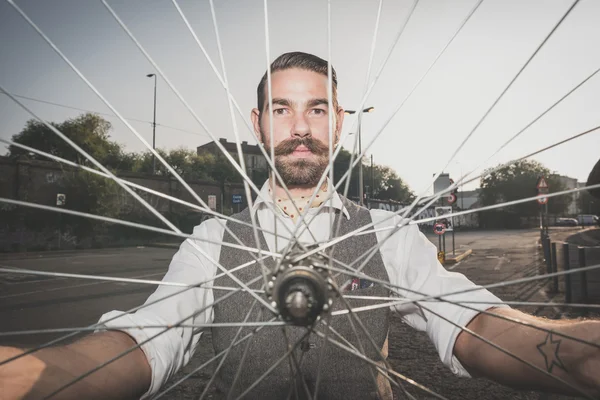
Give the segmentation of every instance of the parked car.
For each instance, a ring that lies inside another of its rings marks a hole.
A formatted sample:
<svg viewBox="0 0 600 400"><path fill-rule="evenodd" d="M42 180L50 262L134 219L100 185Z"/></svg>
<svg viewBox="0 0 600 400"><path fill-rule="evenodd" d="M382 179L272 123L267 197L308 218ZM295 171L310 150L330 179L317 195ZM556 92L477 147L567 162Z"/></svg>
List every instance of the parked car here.
<svg viewBox="0 0 600 400"><path fill-rule="evenodd" d="M579 224L578 220L574 218L558 218L556 221L555 225L558 226L578 226Z"/></svg>
<svg viewBox="0 0 600 400"><path fill-rule="evenodd" d="M589 214L585 215L579 215L577 216L578 224L582 226L590 225L594 225L597 224L597 216Z"/></svg>

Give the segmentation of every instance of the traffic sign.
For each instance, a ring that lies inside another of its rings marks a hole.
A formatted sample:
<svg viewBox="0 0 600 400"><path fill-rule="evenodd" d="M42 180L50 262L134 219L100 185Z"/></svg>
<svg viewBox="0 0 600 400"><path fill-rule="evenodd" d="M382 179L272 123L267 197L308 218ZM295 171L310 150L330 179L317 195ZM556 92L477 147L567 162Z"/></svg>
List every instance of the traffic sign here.
<svg viewBox="0 0 600 400"><path fill-rule="evenodd" d="M536 188L539 190L549 189L549 187L545 178L544 176L540 177L537 183Z"/></svg>
<svg viewBox="0 0 600 400"><path fill-rule="evenodd" d="M435 234L442 235L446 232L446 228L444 224L442 223L436 223L433 228Z"/></svg>
<svg viewBox="0 0 600 400"><path fill-rule="evenodd" d="M452 193L449 196L448 194L447 200L449 204L454 204L456 202L457 198L456 194Z"/></svg>
<svg viewBox="0 0 600 400"><path fill-rule="evenodd" d="M59 206L65 206L66 204L66 195L64 194L58 193L56 197L56 205Z"/></svg>
<svg viewBox="0 0 600 400"><path fill-rule="evenodd" d="M216 210L216 203L217 205L216 199L216 195L208 195L208 205L210 209L215 210Z"/></svg>
<svg viewBox="0 0 600 400"><path fill-rule="evenodd" d="M235 204L241 204L242 202L242 195L237 194L233 194L232 197L232 203Z"/></svg>
<svg viewBox="0 0 600 400"><path fill-rule="evenodd" d="M548 201L548 197L542 197L537 199L538 203L542 205L546 204Z"/></svg>

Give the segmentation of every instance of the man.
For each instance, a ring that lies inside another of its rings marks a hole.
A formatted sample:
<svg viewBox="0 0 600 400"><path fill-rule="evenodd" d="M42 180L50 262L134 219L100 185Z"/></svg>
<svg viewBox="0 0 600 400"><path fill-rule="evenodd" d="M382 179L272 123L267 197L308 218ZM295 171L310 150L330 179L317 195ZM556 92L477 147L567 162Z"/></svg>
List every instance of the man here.
<svg viewBox="0 0 600 400"><path fill-rule="evenodd" d="M374 245L382 245L361 271L374 281L387 281L399 288L394 294L408 298L462 291L468 292L445 297L445 301L410 304L395 308L409 325L428 333L443 362L458 376L481 375L510 386L576 394L600 395L600 350L582 341L600 344L600 323L596 321L551 321L537 318L499 304L499 300L488 291L479 289L462 275L446 271L437 261L435 248L412 224L401 229L385 242L386 230L351 236L338 244L330 255L343 266L357 260ZM150 397L192 357L201 333L178 325L271 320L274 315L249 292L221 291L215 287L241 287L229 276L221 276L213 281L214 289L191 289L161 301L157 301L182 289L161 285L139 312L120 316L116 310L101 317L105 326L158 325L174 327L162 334L163 328L128 329L124 332L98 332L70 345L44 349L0 367L3 398L40 397L139 343L139 347L59 393L65 398L92 399ZM263 251L280 252L289 244L290 233L299 223L298 211L305 213L310 230L300 230L301 244L325 243L331 234L330 211L335 213L334 227L339 221L340 235L373 222L376 228L392 227L403 221L387 212L357 207L335 192L331 198L331 182L315 188L328 162L329 118L337 144L345 113L337 102L337 79L333 71L333 116L329 112L327 63L314 55L288 52L272 63L272 109L266 94L266 77L259 83L257 108L250 114L257 137L268 149L274 146L277 167L294 200L289 200L281 187L271 181L265 183L254 207L235 216L239 221L249 223L254 216L260 226L259 245ZM295 389L303 399L318 386L319 398L391 399L388 385L354 354L324 342L323 338L300 327L266 327L255 333L250 340L230 349L230 344L255 328L212 327L212 340L216 353L228 353L216 377L217 397L247 393L247 398L284 399ZM191 284L211 280L224 269L254 290L264 287L260 267L248 252L240 249L233 234L248 247L256 247L254 232L247 225L226 221L229 232L214 218L195 228L196 240L186 240L174 256L164 280ZM347 316L323 317L355 347L361 346L368 358L381 363L387 347L389 308L382 308L358 314L370 339L359 326L355 336ZM355 274L335 276L332 287L363 296L389 296L391 291L380 285L344 284L366 277ZM295 357L278 364L265 379L258 380L289 349L288 345L301 347ZM0 351L0 360L22 353L21 349L5 348ZM373 303L363 299L348 300L352 307ZM331 305L334 310L346 310L344 302L338 299ZM291 302L307 300L303 293L294 292ZM450 302L472 301L470 309ZM276 264L273 258L263 259L268 268ZM325 334L324 324L318 323L315 329ZM313 205L307 199L317 190ZM235 268L248 262L249 268ZM494 342L496 348L480 339Z"/></svg>

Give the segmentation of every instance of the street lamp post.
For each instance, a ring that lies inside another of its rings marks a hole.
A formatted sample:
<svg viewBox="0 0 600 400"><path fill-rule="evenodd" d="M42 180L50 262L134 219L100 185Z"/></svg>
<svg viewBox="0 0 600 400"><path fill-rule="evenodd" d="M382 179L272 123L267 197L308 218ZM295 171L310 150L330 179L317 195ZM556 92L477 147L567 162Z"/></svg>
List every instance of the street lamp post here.
<svg viewBox="0 0 600 400"><path fill-rule="evenodd" d="M154 103L153 124L153 134L152 147L154 151L155 149L156 133L156 109L157 87L157 78L156 74L153 73L145 75L150 78L154 76ZM153 176L156 172L156 158L154 154L153 155Z"/></svg>
<svg viewBox="0 0 600 400"><path fill-rule="evenodd" d="M358 153L360 158L359 167L359 204L364 207L364 187L363 168L362 163L363 159L362 154L361 132L362 118L362 113L370 113L374 111L374 107L369 107L364 109L359 113L358 118ZM345 110L345 114L353 114L357 112L354 110Z"/></svg>

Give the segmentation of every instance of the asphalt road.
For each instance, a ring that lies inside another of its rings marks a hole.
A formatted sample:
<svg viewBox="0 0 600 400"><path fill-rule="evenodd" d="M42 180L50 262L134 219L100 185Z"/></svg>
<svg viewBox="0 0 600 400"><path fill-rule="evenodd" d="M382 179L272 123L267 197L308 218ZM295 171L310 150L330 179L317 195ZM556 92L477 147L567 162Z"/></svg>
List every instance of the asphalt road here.
<svg viewBox="0 0 600 400"><path fill-rule="evenodd" d="M95 323L103 313L115 309L126 310L142 304L156 286L130 283L95 281L61 277L47 277L0 272L0 332L20 330L45 329L86 326ZM0 267L5 268L15 268L64 273L160 280L165 275L170 259L177 249L147 248L124 248L107 250L54 253L40 253L34 256L8 255L0 255ZM60 334L29 335L0 337L0 343L15 345L35 345L60 336Z"/></svg>
<svg viewBox="0 0 600 400"><path fill-rule="evenodd" d="M103 312L115 309L125 310L141 305L155 287L139 284L103 282L66 278L49 278L22 274L0 273L0 332L34 329L44 329L85 326L95 323ZM540 397L538 393L516 392L482 379L457 379L439 361L437 353L425 335L409 328L398 318L393 318L390 339L390 361L397 371L426 384L434 390L450 399L552 399L560 397ZM32 256L0 255L0 267L5 268L19 268L68 273L87 274L160 280L163 276L176 249L152 248L147 247L59 253L42 253ZM456 234L456 249L473 248L473 255L451 268L466 275L478 284L487 284L536 275L540 267L540 259L536 244L539 234L536 230L522 231L502 231L464 232ZM505 300L538 301L546 302L550 299L545 290L545 282L517 284L491 290ZM195 398L201 391L210 375L210 369L205 369L164 398L179 399ZM0 336L0 344L33 346L61 336L61 333L36 335ZM213 355L209 335L205 335L196 354L190 363L175 379L192 370ZM561 317L563 311L546 307L526 307L525 311L553 318ZM417 398L425 398L422 392L411 390ZM436 235L427 235L436 244ZM451 243L447 242L447 251Z"/></svg>

